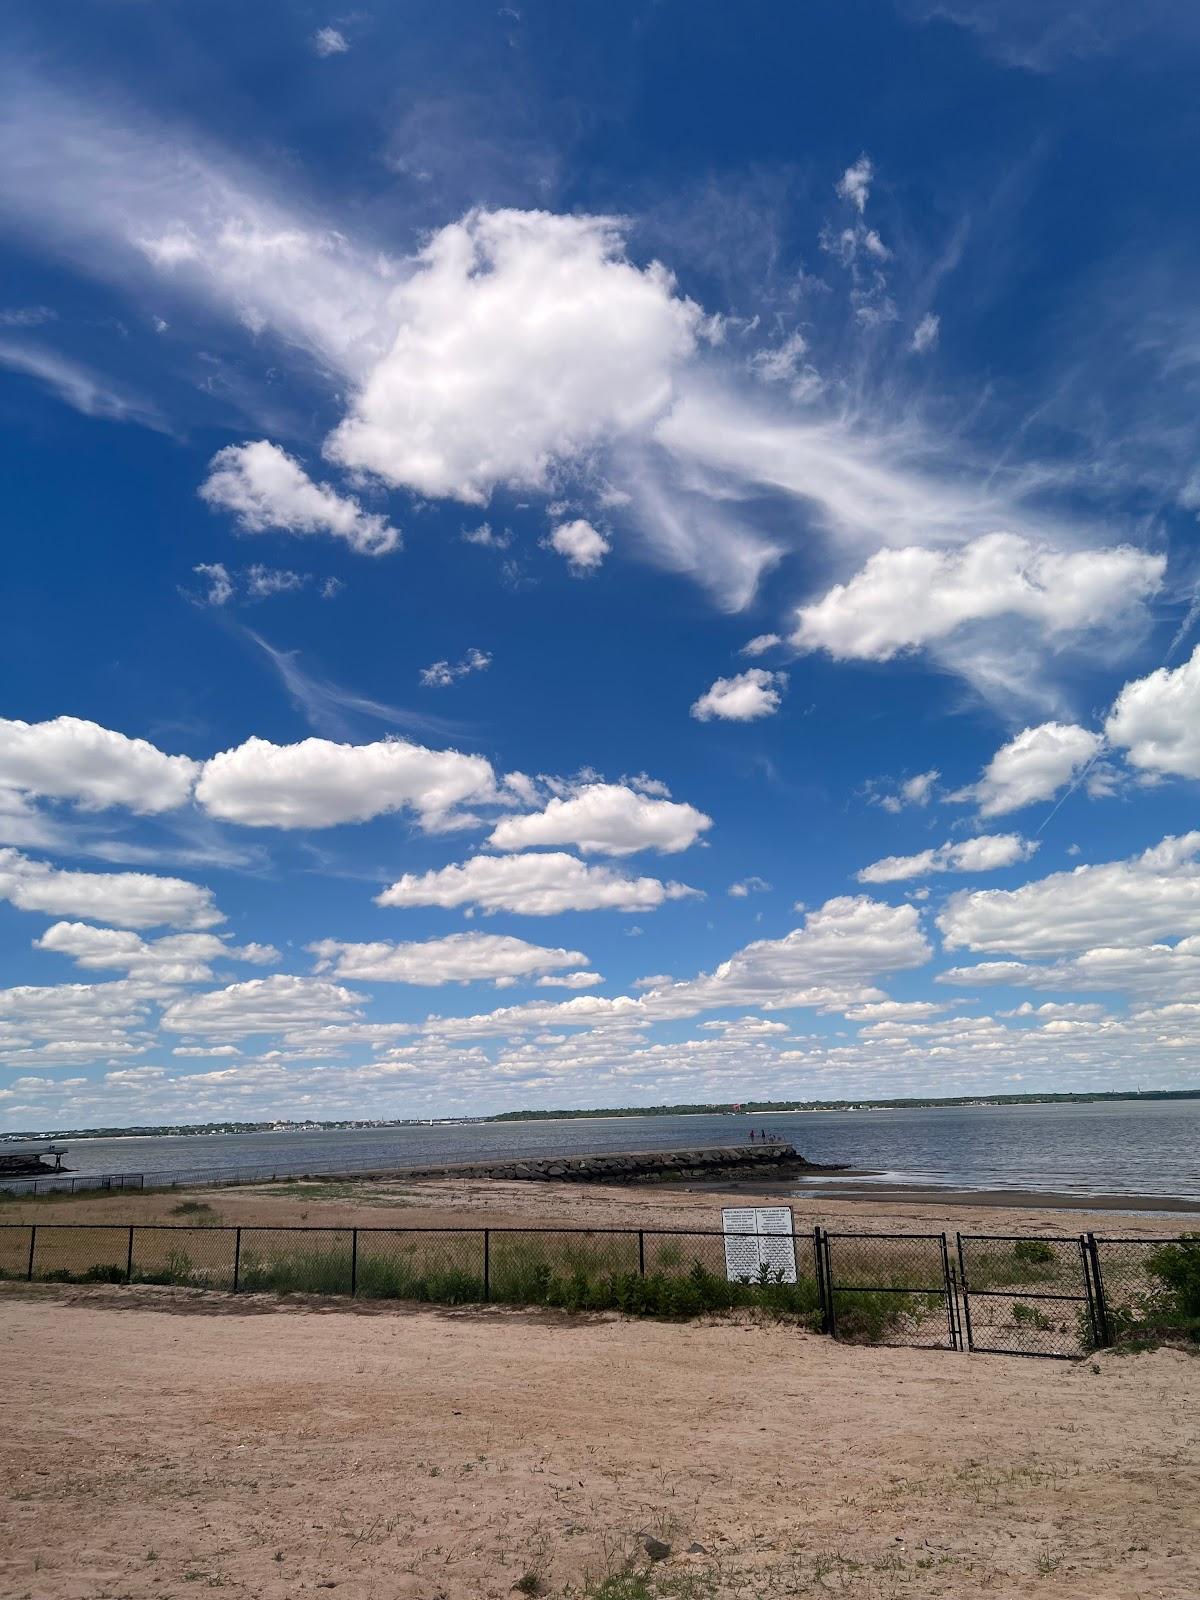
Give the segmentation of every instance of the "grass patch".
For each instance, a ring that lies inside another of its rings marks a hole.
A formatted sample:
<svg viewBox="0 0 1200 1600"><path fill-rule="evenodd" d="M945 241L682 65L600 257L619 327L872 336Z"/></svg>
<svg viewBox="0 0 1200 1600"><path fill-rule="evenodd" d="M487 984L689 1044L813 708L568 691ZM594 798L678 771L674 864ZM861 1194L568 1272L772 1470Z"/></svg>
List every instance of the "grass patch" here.
<svg viewBox="0 0 1200 1600"><path fill-rule="evenodd" d="M635 1571L626 1571L609 1575L579 1591L571 1589L565 1591L570 1600L710 1600L716 1593L716 1579L708 1573L667 1573Z"/></svg>
<svg viewBox="0 0 1200 1600"><path fill-rule="evenodd" d="M332 1295L349 1295L351 1288L351 1256L349 1248L315 1249L271 1256L250 1256L244 1243L240 1274L240 1288L248 1292L302 1293Z"/></svg>
<svg viewBox="0 0 1200 1600"><path fill-rule="evenodd" d="M171 1215L184 1216L213 1216L213 1209L207 1202L194 1199L183 1199L171 1208Z"/></svg>
<svg viewBox="0 0 1200 1600"><path fill-rule="evenodd" d="M1059 1252L1050 1241L1034 1239L1016 1240L1010 1248L981 1249L971 1245L967 1263L968 1280L971 1290L986 1290L1059 1285L1069 1294L1082 1293L1080 1264L1077 1245Z"/></svg>
<svg viewBox="0 0 1200 1600"><path fill-rule="evenodd" d="M79 1271L72 1271L63 1268L55 1269L45 1272L35 1272L35 1281L54 1283L94 1284L98 1283L123 1284L128 1279L125 1265L114 1263L99 1263Z"/></svg>

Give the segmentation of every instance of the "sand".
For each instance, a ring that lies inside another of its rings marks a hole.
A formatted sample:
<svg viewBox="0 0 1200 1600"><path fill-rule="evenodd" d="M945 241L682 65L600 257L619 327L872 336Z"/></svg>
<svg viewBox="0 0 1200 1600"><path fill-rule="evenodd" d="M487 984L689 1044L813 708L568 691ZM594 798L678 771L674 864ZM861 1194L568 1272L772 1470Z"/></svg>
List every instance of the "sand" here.
<svg viewBox="0 0 1200 1600"><path fill-rule="evenodd" d="M0 1205L0 1223L109 1223L194 1221L198 1218L177 1212L181 1204L198 1203L211 1208L200 1219L232 1225L284 1225L454 1227L510 1226L721 1229L721 1207L751 1204L791 1204L797 1232L821 1226L852 1231L1076 1234L1089 1230L1101 1235L1140 1237L1170 1236L1200 1227L1200 1218L1183 1212L1091 1206L1066 1197L890 1190L845 1199L809 1194L798 1196L754 1184L691 1190L675 1183L637 1186L527 1183L478 1179L396 1180L313 1180L231 1188L66 1195L11 1199Z"/></svg>
<svg viewBox="0 0 1200 1600"><path fill-rule="evenodd" d="M587 1595L631 1559L645 1570L644 1532L672 1545L649 1588L614 1592L746 1600L780 1595L1064 1597L1193 1600L1200 1588L1199 1366L1176 1351L1072 1363L843 1346L775 1324L723 1320L679 1325L483 1308L446 1310L229 1297L176 1290L5 1286L0 1289L0 1495L0 1594L32 1600L161 1600L214 1588L281 1599L330 1587L347 1600L460 1600L506 1595L529 1573L552 1595Z"/></svg>

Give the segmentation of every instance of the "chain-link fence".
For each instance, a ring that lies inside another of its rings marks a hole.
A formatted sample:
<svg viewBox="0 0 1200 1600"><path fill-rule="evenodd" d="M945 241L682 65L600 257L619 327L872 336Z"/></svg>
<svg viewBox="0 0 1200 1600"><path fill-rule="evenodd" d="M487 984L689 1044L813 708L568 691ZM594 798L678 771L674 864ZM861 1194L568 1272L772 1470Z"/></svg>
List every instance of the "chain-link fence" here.
<svg viewBox="0 0 1200 1600"><path fill-rule="evenodd" d="M968 1349L997 1353L1072 1358L1085 1354L1099 1342L1092 1275L1085 1239L1078 1237L1054 1236L1026 1237L959 1234L958 1247Z"/></svg>
<svg viewBox="0 0 1200 1600"><path fill-rule="evenodd" d="M1200 1343L1200 1233L1172 1238L1136 1239L1088 1236L1099 1292L1097 1298L1101 1324L1099 1331L1101 1343L1125 1346L1183 1339Z"/></svg>
<svg viewBox="0 0 1200 1600"><path fill-rule="evenodd" d="M848 1341L1071 1358L1103 1345L1200 1339L1200 1234L1149 1240L1066 1236L958 1235L955 1261L944 1234L756 1233L673 1230L238 1227L198 1224L0 1224L0 1279L84 1283L139 1283L246 1292L299 1293L458 1304L486 1301L677 1318L741 1308L761 1309Z"/></svg>
<svg viewBox="0 0 1200 1600"><path fill-rule="evenodd" d="M826 1286L827 1330L838 1338L856 1342L901 1344L922 1347L958 1349L959 1343L955 1293L945 1235L855 1234L822 1232L820 1236Z"/></svg>
<svg viewBox="0 0 1200 1600"><path fill-rule="evenodd" d="M0 1226L0 1281L28 1277L29 1273L30 1250L34 1230L30 1225L10 1225Z"/></svg>
<svg viewBox="0 0 1200 1600"><path fill-rule="evenodd" d="M228 1290L233 1288L237 1259L237 1232L223 1227L167 1225L136 1225L133 1230L133 1247L130 1257L130 1280L139 1283Z"/></svg>
<svg viewBox="0 0 1200 1600"><path fill-rule="evenodd" d="M361 1298L411 1300L454 1305L488 1300L488 1254L485 1230L403 1229L373 1229L358 1230L353 1249L354 1293Z"/></svg>

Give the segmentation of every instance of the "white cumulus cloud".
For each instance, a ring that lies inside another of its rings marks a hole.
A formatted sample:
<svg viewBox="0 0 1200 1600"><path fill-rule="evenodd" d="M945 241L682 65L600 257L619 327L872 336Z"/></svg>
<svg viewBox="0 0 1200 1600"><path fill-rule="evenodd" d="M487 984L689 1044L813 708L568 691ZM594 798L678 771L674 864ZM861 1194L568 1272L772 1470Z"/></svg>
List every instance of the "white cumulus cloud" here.
<svg viewBox="0 0 1200 1600"><path fill-rule="evenodd" d="M878 550L851 580L835 586L817 602L799 608L792 644L803 651L826 650L833 658L886 661L905 651L945 639L968 624L1010 615L1030 619L1052 638L1109 625L1141 604L1160 589L1166 564L1165 557L1124 546L1100 550L1064 552L1009 533L992 533L952 550L917 547Z"/></svg>
<svg viewBox="0 0 1200 1600"><path fill-rule="evenodd" d="M266 439L225 447L214 456L199 494L210 506L231 512L243 530L257 534L271 529L300 535L327 534L343 540L361 555L381 556L398 548L401 536L382 514L366 512L354 497L340 494L327 483L314 483L299 462Z"/></svg>
<svg viewBox="0 0 1200 1600"><path fill-rule="evenodd" d="M266 966L279 959L279 952L269 945L230 946L219 936L208 933L181 933L146 941L134 931L96 926L79 922L57 922L34 942L35 949L66 955L84 970L124 970L133 978L165 983L205 982L212 978L211 961L226 959Z"/></svg>
<svg viewBox="0 0 1200 1600"><path fill-rule="evenodd" d="M575 950L539 946L517 937L468 932L423 942L393 943L384 941L356 944L327 939L312 944L307 948L318 957L317 972L330 972L338 978L395 982L433 987L453 982L509 981L566 967L579 968L588 965L587 955ZM573 987L599 981L594 975L575 973ZM553 982L564 985L567 980L559 976Z"/></svg>
<svg viewBox="0 0 1200 1600"><path fill-rule="evenodd" d="M1079 726L1051 721L1022 731L996 752L976 784L954 795L955 799L976 801L981 815L987 817L1002 815L1054 797L1061 788L1075 778L1099 752L1104 742L1100 735Z"/></svg>
<svg viewBox="0 0 1200 1600"><path fill-rule="evenodd" d="M19 910L41 912L57 917L79 917L129 928L168 925L186 929L205 929L225 920L214 904L211 890L180 879L135 872L98 873L60 869L46 862L30 859L14 849L0 849L0 900L6 900Z"/></svg>
<svg viewBox="0 0 1200 1600"><path fill-rule="evenodd" d="M434 751L398 738L352 746L314 737L285 747L256 737L207 761L196 788L196 799L213 817L255 827L320 828L360 821L399 810L411 810L426 830L438 830L465 820L455 809L465 802L490 798L494 788L491 764L483 758L452 751Z"/></svg>
<svg viewBox="0 0 1200 1600"><path fill-rule="evenodd" d="M1123 750L1129 764L1147 772L1200 778L1200 646L1186 663L1175 669L1162 668L1122 687L1104 728L1110 744Z"/></svg>
<svg viewBox="0 0 1200 1600"><path fill-rule="evenodd" d="M0 785L33 796L70 800L90 811L122 806L144 815L174 810L187 802L200 765L187 757L166 755L144 739L131 738L80 718L64 716L34 724L0 718Z"/></svg>
<svg viewBox="0 0 1200 1600"><path fill-rule="evenodd" d="M857 874L858 881L866 883L883 883L901 881L934 873L953 872L982 872L995 870L1028 860L1038 848L1037 842L1027 840L1016 834L982 835L958 842L951 842L908 856L889 856L869 865Z"/></svg>
<svg viewBox="0 0 1200 1600"><path fill-rule="evenodd" d="M547 538L547 544L566 560L573 575L584 576L597 570L611 549L609 540L585 519L580 518L555 526Z"/></svg>
<svg viewBox="0 0 1200 1600"><path fill-rule="evenodd" d="M315 1023L347 1021L358 1015L359 995L325 979L277 973L267 978L250 980L178 1000L164 1010L160 1025L169 1032L235 1038L250 1034L279 1032Z"/></svg>
<svg viewBox="0 0 1200 1600"><path fill-rule="evenodd" d="M950 898L937 920L947 948L965 947L980 952L1038 955L1079 951L1102 945L1147 945L1168 937L1200 935L1200 831L1170 838L1130 859L1074 868L1011 890L962 891Z"/></svg>
<svg viewBox="0 0 1200 1600"><path fill-rule="evenodd" d="M528 915L553 915L561 912L603 909L641 911L654 909L666 901L694 895L696 891L681 884L648 877L632 878L610 867L588 865L562 851L505 856L476 856L463 863L420 874L406 874L375 898L378 905L396 907L429 906L478 908L486 912L507 911Z"/></svg>
<svg viewBox="0 0 1200 1600"><path fill-rule="evenodd" d="M676 853L690 847L711 824L711 819L692 805L649 796L623 784L594 783L584 785L568 798L553 797L541 812L501 819L487 841L495 849L516 851L539 846L573 846L585 854L627 855L647 848L664 853Z"/></svg>
<svg viewBox="0 0 1200 1600"><path fill-rule="evenodd" d="M691 706L691 715L702 722L713 719L740 721L755 720L772 714L778 710L781 703L781 691L787 675L760 668L752 668L730 678L719 678Z"/></svg>
<svg viewBox="0 0 1200 1600"><path fill-rule="evenodd" d="M387 312L395 330L389 348L366 376L325 448L331 459L427 495L483 504L498 483L542 487L556 463L651 423L671 402L673 369L693 352L701 317L699 307L677 295L672 275L657 262L639 269L625 255L621 224L613 218L502 210L473 212L437 232L390 294Z"/></svg>

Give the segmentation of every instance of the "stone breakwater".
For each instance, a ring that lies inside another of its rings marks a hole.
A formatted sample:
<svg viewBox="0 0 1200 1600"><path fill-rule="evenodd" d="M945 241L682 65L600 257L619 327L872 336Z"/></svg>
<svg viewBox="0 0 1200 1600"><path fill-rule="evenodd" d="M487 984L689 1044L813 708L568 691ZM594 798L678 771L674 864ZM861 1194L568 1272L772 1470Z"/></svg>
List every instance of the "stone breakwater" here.
<svg viewBox="0 0 1200 1600"><path fill-rule="evenodd" d="M819 1166L805 1160L790 1144L778 1142L756 1145L642 1152L617 1152L580 1156L512 1159L482 1163L452 1164L404 1171L404 1178L485 1178L511 1180L573 1182L638 1182L732 1176L774 1176L806 1171L841 1171L845 1168Z"/></svg>

